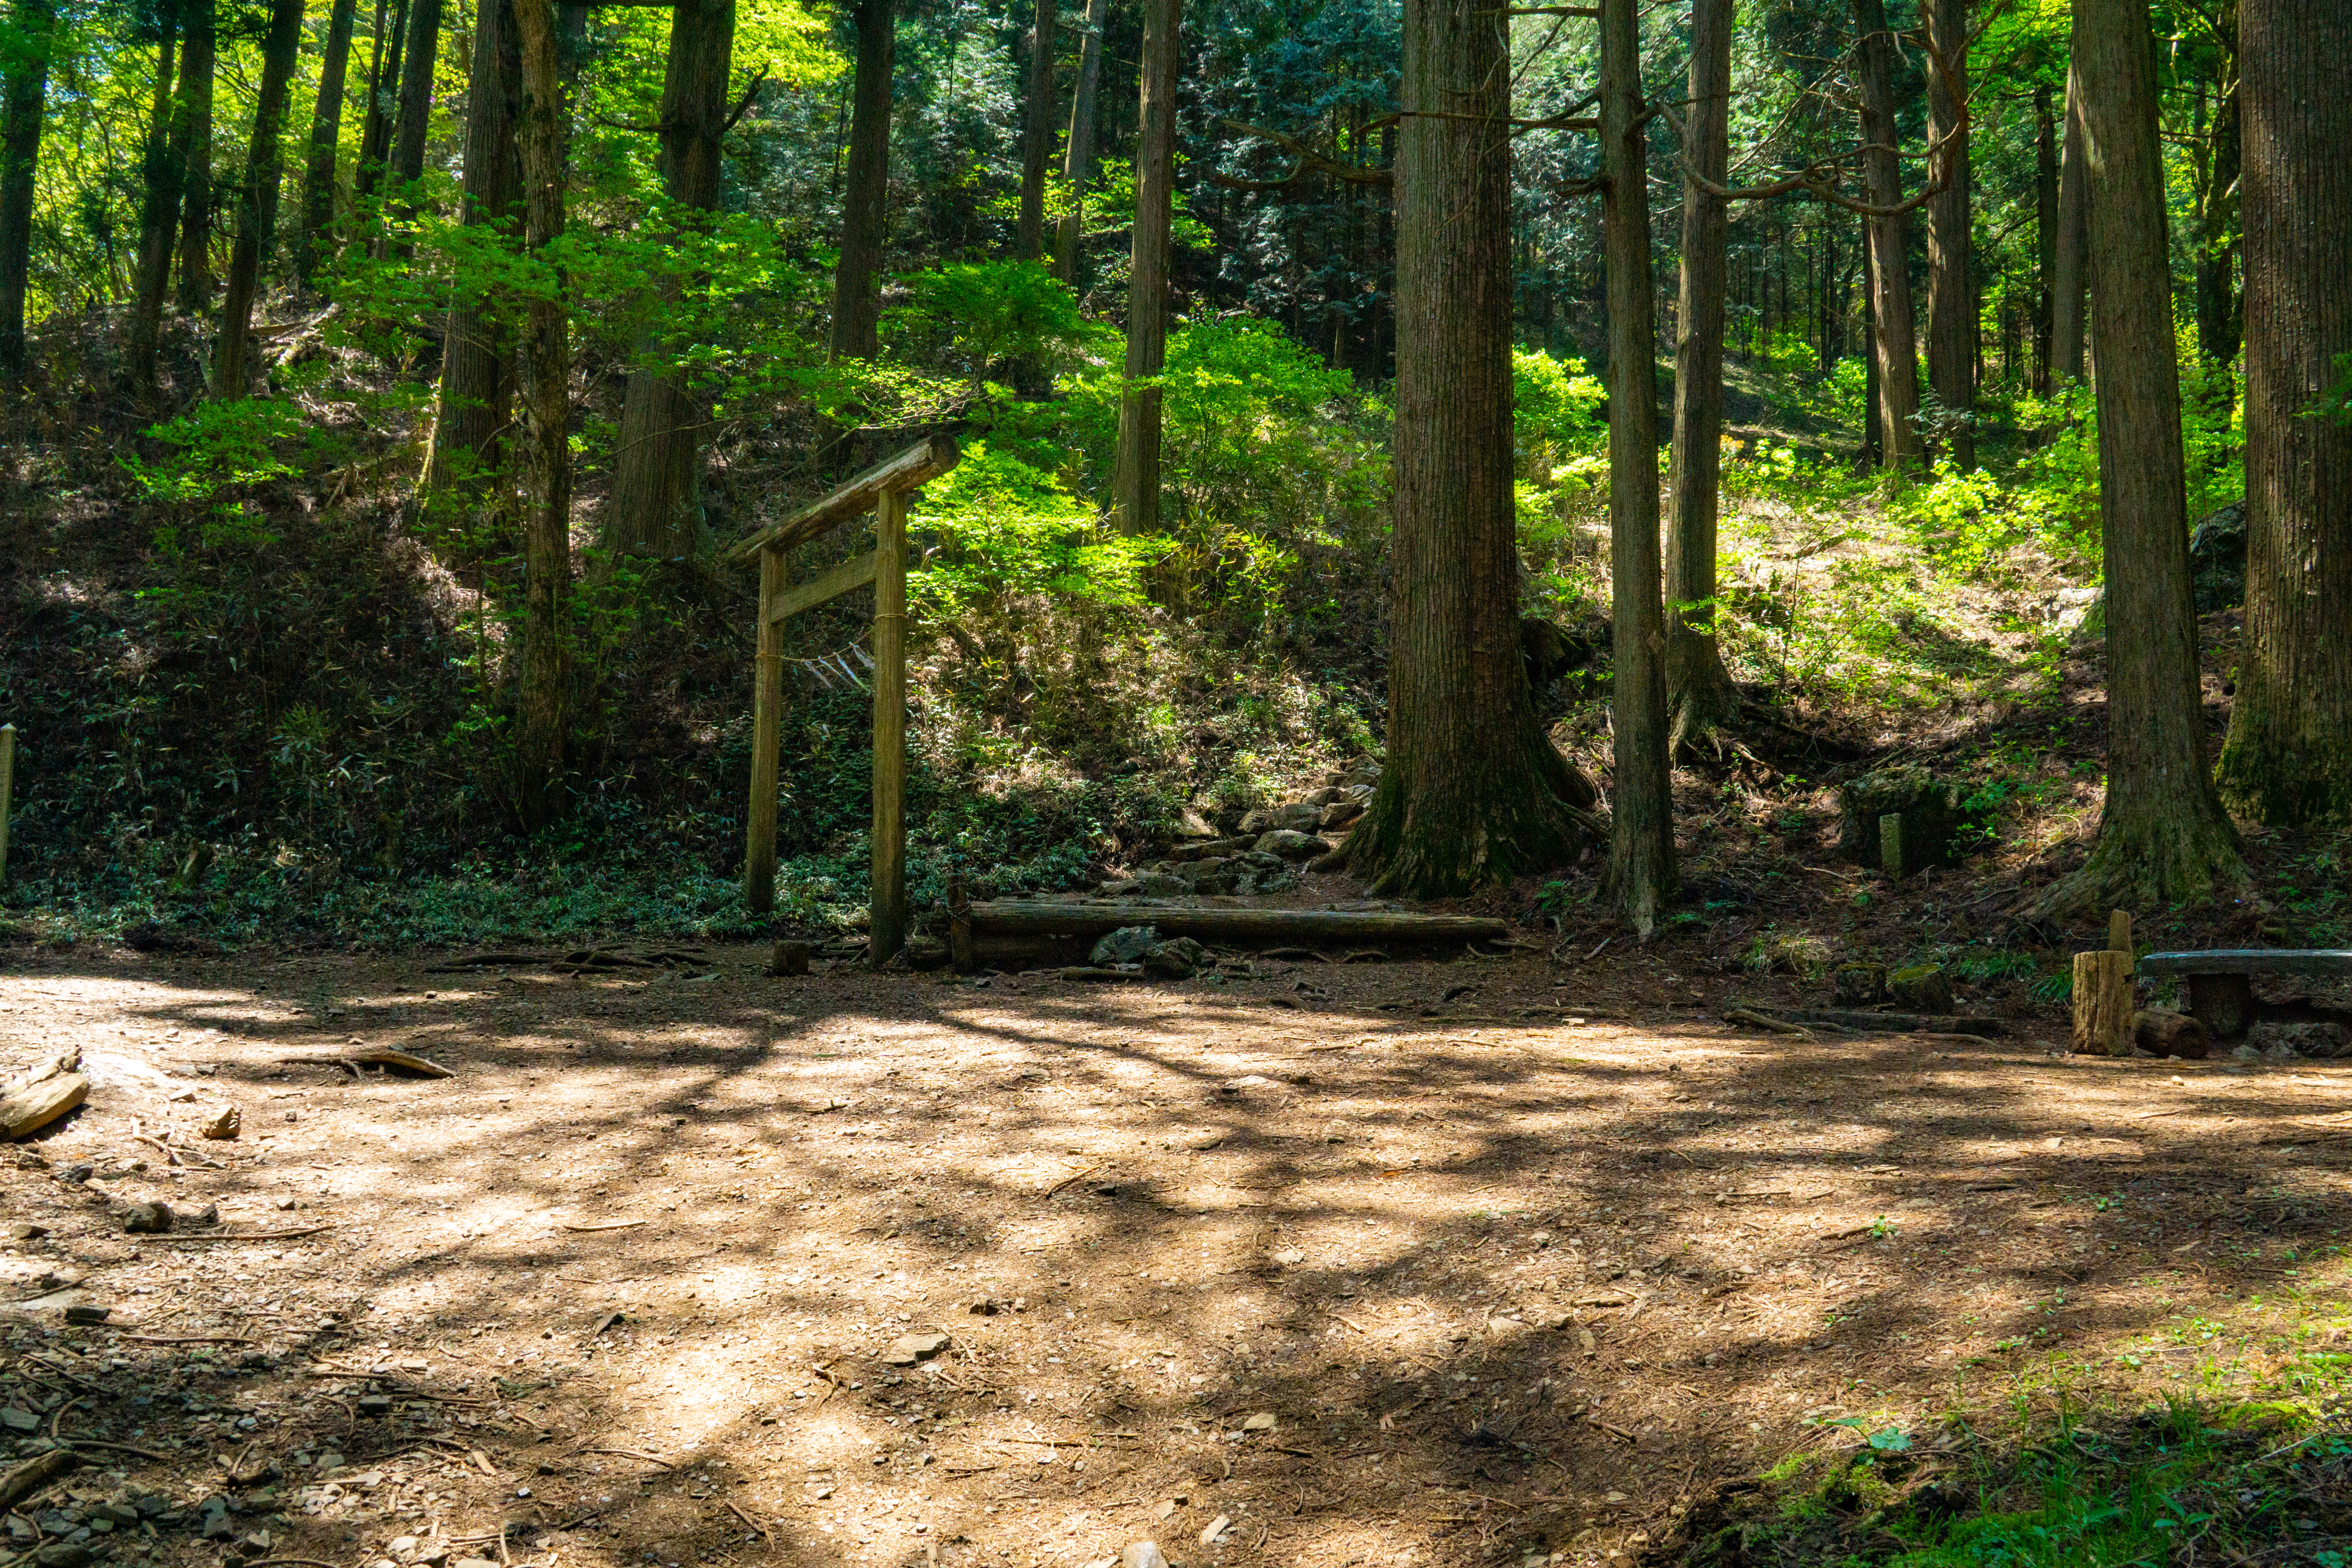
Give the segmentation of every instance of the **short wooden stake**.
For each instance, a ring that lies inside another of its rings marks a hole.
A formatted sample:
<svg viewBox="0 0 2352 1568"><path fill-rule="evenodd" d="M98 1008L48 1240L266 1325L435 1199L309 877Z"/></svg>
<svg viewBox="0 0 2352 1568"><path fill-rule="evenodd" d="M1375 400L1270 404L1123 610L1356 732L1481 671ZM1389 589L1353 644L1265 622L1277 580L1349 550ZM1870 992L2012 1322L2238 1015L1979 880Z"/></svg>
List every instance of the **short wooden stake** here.
<svg viewBox="0 0 2352 1568"><path fill-rule="evenodd" d="M13 724L0 724L0 885L5 885L7 858L9 816L13 795L13 775L16 752L16 731Z"/></svg>
<svg viewBox="0 0 2352 1568"><path fill-rule="evenodd" d="M754 721L748 808L744 896L747 909L758 914L772 912L774 903L782 677L782 626L769 614L776 599L789 584L789 571L781 552L768 549L760 555L761 577L754 679Z"/></svg>
<svg viewBox="0 0 2352 1568"><path fill-rule="evenodd" d="M2125 953L2133 961L2126 963L2126 973L2136 968L2136 953L2132 928L2132 918L2128 911L2118 910L2111 911L2108 944L2110 950Z"/></svg>
<svg viewBox="0 0 2352 1568"><path fill-rule="evenodd" d="M2072 1050L2076 1054L2126 1058L2131 1053L2133 995L2129 954L2110 950L2076 953L2074 963Z"/></svg>
<svg viewBox="0 0 2352 1568"><path fill-rule="evenodd" d="M869 932L870 963L878 967L898 953L906 942L907 907L904 871L905 820L906 617L906 496L893 489L881 495L876 508L876 605L874 625L872 882Z"/></svg>

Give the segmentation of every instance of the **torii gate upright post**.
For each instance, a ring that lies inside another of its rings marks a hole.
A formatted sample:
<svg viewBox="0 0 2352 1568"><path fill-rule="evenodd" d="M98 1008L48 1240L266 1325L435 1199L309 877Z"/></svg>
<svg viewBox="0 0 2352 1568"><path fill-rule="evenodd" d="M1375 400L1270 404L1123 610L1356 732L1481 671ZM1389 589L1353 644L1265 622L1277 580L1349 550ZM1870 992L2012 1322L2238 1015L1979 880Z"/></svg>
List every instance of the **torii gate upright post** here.
<svg viewBox="0 0 2352 1568"><path fill-rule="evenodd" d="M951 437L936 436L869 468L783 521L733 546L726 559L738 563L760 561L760 591L744 894L747 909L761 914L773 910L782 692L782 623L791 616L870 583L877 589L874 622L872 883L869 926L869 959L878 966L903 948L908 926L905 868L907 555L906 523L910 492L956 464L960 455ZM868 511L876 513L876 548L793 586L786 565L786 552Z"/></svg>

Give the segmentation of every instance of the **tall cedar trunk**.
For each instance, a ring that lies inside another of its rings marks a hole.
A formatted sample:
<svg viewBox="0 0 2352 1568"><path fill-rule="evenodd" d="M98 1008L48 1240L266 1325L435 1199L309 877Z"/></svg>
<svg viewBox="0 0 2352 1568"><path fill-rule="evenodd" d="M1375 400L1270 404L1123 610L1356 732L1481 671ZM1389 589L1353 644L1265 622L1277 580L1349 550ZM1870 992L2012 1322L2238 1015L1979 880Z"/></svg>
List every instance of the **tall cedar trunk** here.
<svg viewBox="0 0 2352 1568"><path fill-rule="evenodd" d="M1612 706L1614 796L1608 879L1612 902L1644 941L1656 930L1675 884L1659 536L1654 333L1639 47L1639 0L1602 0L1601 20L1601 129L1609 329L1610 492L1613 634Z"/></svg>
<svg viewBox="0 0 2352 1568"><path fill-rule="evenodd" d="M558 274L553 290L531 298L520 334L520 500L524 530L525 603L520 649L515 794L518 816L527 829L537 829L562 814L566 665L565 605L572 574L569 532L572 479L569 452L567 280ZM517 130L525 196L527 252L541 254L561 237L565 223L565 112L555 23L550 0L511 0L520 44L522 104Z"/></svg>
<svg viewBox="0 0 2352 1568"><path fill-rule="evenodd" d="M347 69L358 0L333 0L322 54L306 167L300 228L295 256L295 272L303 285L310 285L325 256L334 215L335 174L342 113L345 106Z"/></svg>
<svg viewBox="0 0 2352 1568"><path fill-rule="evenodd" d="M1665 550L1665 600L1675 608L1667 614L1666 679L1675 746L1684 746L1738 718L1738 701L1715 637L1727 218L1726 205L1686 176L1684 184L1672 459L1672 503ZM1733 0L1693 0L1686 154L1696 173L1720 186L1727 179Z"/></svg>
<svg viewBox="0 0 2352 1568"><path fill-rule="evenodd" d="M1145 0L1136 193L1124 363L1126 385L1121 397L1112 506L1112 525L1129 536L1157 532L1160 525L1160 466L1162 395L1159 386L1137 387L1136 382L1158 377L1163 369L1170 285L1170 251L1172 212L1175 89L1179 62L1181 0Z"/></svg>
<svg viewBox="0 0 2352 1568"><path fill-rule="evenodd" d="M411 0L404 44L397 111L386 175L394 198L394 210L401 217L414 216L415 210L414 183L421 178L433 101L432 94L442 26L443 0ZM406 245L396 247L404 255Z"/></svg>
<svg viewBox="0 0 2352 1568"><path fill-rule="evenodd" d="M2056 232L2053 254L2051 322L2051 363L2053 381L2068 384L2082 381L2085 368L2085 319L2088 280L2088 236L2089 184L2082 114L2082 93L2077 59L2070 53Z"/></svg>
<svg viewBox="0 0 2352 1568"><path fill-rule="evenodd" d="M427 489L436 500L463 506L483 488L476 481L494 471L500 462L499 444L511 418L515 368L509 311L471 288L454 294L447 318L435 429L427 471ZM521 231L522 175L516 131L521 91L520 46L510 0L479 0L469 65L461 221L466 226L491 226L507 237Z"/></svg>
<svg viewBox="0 0 2352 1568"><path fill-rule="evenodd" d="M367 112L363 120L361 149L353 178L354 203L362 207L380 190L392 143L393 128L397 110L397 88L410 0L398 0L387 19L386 0L376 0L371 52Z"/></svg>
<svg viewBox="0 0 2352 1568"><path fill-rule="evenodd" d="M1975 468L1974 415L1977 315L1971 268L1971 165L1969 131L1963 127L1968 93L1968 0L1927 0L1928 43L1936 57L1927 65L1930 138L1943 147L1937 167L1944 186L1929 202L1929 384L1940 408L1938 425L1944 435L1944 455L1963 473Z"/></svg>
<svg viewBox="0 0 2352 1568"><path fill-rule="evenodd" d="M1075 289L1079 285L1079 262L1083 241L1084 199L1094 173L1097 98L1108 0L1088 0L1076 79L1074 83L1069 132L1066 143L1063 174L1071 187L1071 206L1059 224L1055 250L1055 269L1062 280Z"/></svg>
<svg viewBox="0 0 2352 1568"><path fill-rule="evenodd" d="M857 37L855 91L845 190L842 205L842 240L836 269L830 347L834 358L872 359L878 352L878 300L877 280L885 240L895 31L894 0L855 0Z"/></svg>
<svg viewBox="0 0 2352 1568"><path fill-rule="evenodd" d="M2242 163L2241 56L2225 49L2214 113L2206 194L2200 213L2195 273L2197 326L2200 353L2210 364L2227 365L2235 360L2243 339L2243 316L2233 277L2239 247ZM2239 26L2234 8L2226 5L2221 8L2220 20L2225 40L2232 44Z"/></svg>
<svg viewBox="0 0 2352 1568"><path fill-rule="evenodd" d="M631 374L625 402L613 487L604 519L604 542L608 550L674 558L693 553L701 526L698 500L699 416L680 372L639 367ZM735 0L680 0L674 12L662 109L661 166L667 198L683 208L709 213L718 204L735 16ZM646 343L649 359L673 354L681 344ZM674 276L664 279L665 295L674 298L683 280Z"/></svg>
<svg viewBox="0 0 2352 1568"><path fill-rule="evenodd" d="M168 282L171 242L181 194L182 167L173 157L174 61L179 12L175 4L159 5L160 28L149 130L143 151L142 213L133 304L125 353L127 379L134 392L144 398L156 384L162 304Z"/></svg>
<svg viewBox="0 0 2352 1568"><path fill-rule="evenodd" d="M1864 467L1875 467L1884 461L1881 363L1875 307L1875 268L1871 232L1871 219L1863 218L1859 267L1860 309L1864 368L1864 427L1859 449Z"/></svg>
<svg viewBox="0 0 2352 1568"><path fill-rule="evenodd" d="M2217 797L2206 747L2189 563L2183 454L2167 242L2164 169L2158 139L2156 65L2146 0L2074 0L2074 46L2083 89L2085 161L2090 194L2091 334L2098 371L2099 458L2107 637L2107 788L2098 839L2085 865L2045 895L2051 909L2153 908L2210 899L2243 879L2235 833Z"/></svg>
<svg viewBox="0 0 2352 1568"><path fill-rule="evenodd" d="M15 0L10 15L20 49L5 64L5 94L0 94L0 381L20 384L26 366L26 317L35 188L55 18L53 0Z"/></svg>
<svg viewBox="0 0 2352 1568"><path fill-rule="evenodd" d="M2249 813L2270 824L2298 826L2352 820L2352 422L2308 412L2340 380L2352 342L2352 272L2345 240L2352 232L2352 177L2344 155L2352 143L2352 103L2333 73L2352 55L2352 0L2241 0L2241 100L2244 142L2247 561L2246 623L2231 729L2222 759L2222 784Z"/></svg>
<svg viewBox="0 0 2352 1568"><path fill-rule="evenodd" d="M1922 457L1914 307L1907 259L1908 215L1871 216L1868 228L1873 259L1874 337L1880 384L1880 435L1885 464L1891 468L1916 468ZM1904 200L1892 85L1893 38L1885 24L1883 0L1853 0L1858 35L1864 138L1872 150L1863 159L1870 205L1889 209Z"/></svg>
<svg viewBox="0 0 2352 1568"><path fill-rule="evenodd" d="M224 301L214 389L216 397L234 401L246 395L249 375L248 336L264 258L274 235L279 202L283 125L289 84L299 57L304 0L272 0L249 150L237 203L236 231Z"/></svg>
<svg viewBox="0 0 2352 1568"><path fill-rule="evenodd" d="M1513 479L1507 22L1499 9L1475 0L1404 0L1400 122L1395 135L1396 356L1388 757L1377 792L1344 850L1349 865L1382 895L1441 897L1564 864L1591 839L1591 825L1575 807L1577 781L1538 724L1520 651Z"/></svg>
<svg viewBox="0 0 2352 1568"><path fill-rule="evenodd" d="M184 167L176 302L182 312L199 313L210 304L211 277L209 269L214 189L212 140L215 60L215 0L184 0L187 30L181 73L181 102L185 117L182 153Z"/></svg>
<svg viewBox="0 0 2352 1568"><path fill-rule="evenodd" d="M1026 260L1045 257L1044 234L1045 193L1057 121L1054 64L1057 14L1055 0L1035 0L1026 86L1022 176L1017 234L1018 256Z"/></svg>
<svg viewBox="0 0 2352 1568"><path fill-rule="evenodd" d="M2053 307L2059 206L2057 135L2053 89L2046 81L2035 88L2036 145L2037 310L2033 326L2034 357L2033 390L2045 396L2052 389L2052 312Z"/></svg>

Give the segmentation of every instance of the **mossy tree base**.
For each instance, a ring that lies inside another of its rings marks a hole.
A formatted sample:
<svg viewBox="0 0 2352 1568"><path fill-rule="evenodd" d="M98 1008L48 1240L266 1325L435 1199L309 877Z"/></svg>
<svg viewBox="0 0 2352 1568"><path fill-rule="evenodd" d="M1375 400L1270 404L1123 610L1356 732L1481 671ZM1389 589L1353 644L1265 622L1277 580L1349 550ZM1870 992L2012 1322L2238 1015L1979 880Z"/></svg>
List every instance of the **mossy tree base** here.
<svg viewBox="0 0 2352 1568"><path fill-rule="evenodd" d="M2061 919L2098 914L2116 909L2150 912L2179 904L2210 904L2243 895L2251 888L2236 829L2216 805L2210 813L2137 816L2119 820L2111 813L2085 865L2053 883L2035 904L2036 914Z"/></svg>
<svg viewBox="0 0 2352 1568"><path fill-rule="evenodd" d="M1570 768L1531 722L1515 757L1500 757L1491 769L1433 771L1421 777L1393 755L1365 816L1345 846L1343 864L1378 896L1413 899L1457 897L1516 879L1563 868L1603 837L1601 821L1572 803L1579 793Z"/></svg>

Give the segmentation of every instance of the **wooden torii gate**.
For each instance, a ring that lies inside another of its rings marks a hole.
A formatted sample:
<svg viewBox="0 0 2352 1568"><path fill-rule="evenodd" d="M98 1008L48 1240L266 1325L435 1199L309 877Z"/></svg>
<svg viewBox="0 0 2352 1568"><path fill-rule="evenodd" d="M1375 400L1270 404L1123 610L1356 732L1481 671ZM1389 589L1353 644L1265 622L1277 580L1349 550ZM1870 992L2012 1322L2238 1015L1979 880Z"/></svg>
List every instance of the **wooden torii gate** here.
<svg viewBox="0 0 2352 1568"><path fill-rule="evenodd" d="M749 801L744 896L748 909L762 914L773 909L782 693L782 621L869 583L874 586L873 789L870 961L879 965L903 947L908 921L904 880L906 671L906 516L909 493L957 463L960 455L953 438L940 434L876 464L786 520L736 544L725 559L743 564L757 557L760 566L753 738ZM876 548L795 585L788 579L787 552L871 510L876 514Z"/></svg>

